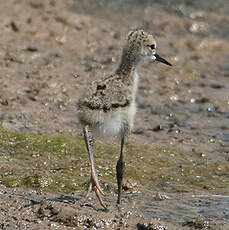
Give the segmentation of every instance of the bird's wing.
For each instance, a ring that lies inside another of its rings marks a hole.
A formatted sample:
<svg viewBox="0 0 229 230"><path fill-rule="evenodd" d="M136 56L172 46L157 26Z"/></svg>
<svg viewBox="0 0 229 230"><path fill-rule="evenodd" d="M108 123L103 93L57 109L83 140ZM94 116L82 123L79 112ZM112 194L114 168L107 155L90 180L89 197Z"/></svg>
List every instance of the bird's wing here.
<svg viewBox="0 0 229 230"><path fill-rule="evenodd" d="M90 85L85 95L79 102L80 105L86 106L93 110L94 109L99 109L104 111L105 112L112 110L116 108L128 106L129 105L131 100L131 96L130 87L126 84L123 83L122 79L113 77L111 77L104 79L95 81Z"/></svg>

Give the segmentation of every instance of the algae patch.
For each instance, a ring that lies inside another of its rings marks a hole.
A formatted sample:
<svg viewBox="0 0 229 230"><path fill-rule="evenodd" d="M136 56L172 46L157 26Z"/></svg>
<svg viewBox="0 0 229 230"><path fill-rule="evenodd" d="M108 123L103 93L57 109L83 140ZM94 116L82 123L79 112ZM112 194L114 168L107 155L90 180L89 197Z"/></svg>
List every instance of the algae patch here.
<svg viewBox="0 0 229 230"><path fill-rule="evenodd" d="M1 164L0 179L3 184L10 187L23 187L36 189L40 189L48 191L70 193L77 190L85 190L88 185L88 182L90 178L90 167L88 161L88 157L83 139L79 140L62 137L50 137L38 135L24 134L13 132L0 127L0 152ZM97 165L98 173L103 179L108 180L113 177L115 177L115 171L110 167L111 163L113 167L112 157L114 157L113 152L117 152L117 146L112 147L106 144L101 144L100 142L96 142L95 156ZM104 156L110 162L103 162Z"/></svg>
<svg viewBox="0 0 229 230"><path fill-rule="evenodd" d="M11 187L23 187L54 192L67 193L86 190L90 177L90 167L88 161L88 157L84 143L83 138L80 140L62 137L50 137L38 135L24 134L9 131L0 127L0 157L1 162L0 179L2 184ZM136 146L127 144L125 151L126 171L125 179L130 180L137 185L137 190L143 191L146 189L169 192L188 192L194 190L202 190L220 194L228 194L229 188L229 166L228 162L218 162L211 159L205 155L204 157L200 154L185 152L176 149L154 148L147 146ZM96 141L95 146L95 158L98 175L103 187L108 191L112 193L116 190L116 178L115 167L117 159L119 155L119 147L118 145Z"/></svg>

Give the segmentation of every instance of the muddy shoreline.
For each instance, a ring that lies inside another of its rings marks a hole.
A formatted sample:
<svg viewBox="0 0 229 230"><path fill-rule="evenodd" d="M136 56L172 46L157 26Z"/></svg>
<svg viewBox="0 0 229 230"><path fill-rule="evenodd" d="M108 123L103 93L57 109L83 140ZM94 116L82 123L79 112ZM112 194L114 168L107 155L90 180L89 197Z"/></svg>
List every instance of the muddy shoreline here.
<svg viewBox="0 0 229 230"><path fill-rule="evenodd" d="M79 1L10 1L0 3L1 34L0 41L0 63L1 67L0 86L0 151L1 156L0 191L0 229L78 229L82 228L135 229L229 229L227 219L229 214L228 205L228 195L229 125L229 99L228 32L229 14L223 4L216 7L177 4L165 5L144 4L130 9L124 8L119 10L109 5L105 8ZM135 127L127 145L128 174L129 184L137 184L137 190L133 185L125 196L122 210L115 206L115 181L113 163L116 158L117 144L111 146L98 142L98 150L105 154L109 162L105 173L103 160L98 156L98 165L104 187L108 187L106 200L111 204L111 213L106 213L90 204L82 208L79 201L87 185L84 179L89 177L87 170L87 156L81 143L82 139L81 129L77 119L76 102L88 83L111 73L118 64L123 40L127 32L134 27L143 27L154 34L159 45L158 53L174 65L172 69L158 64L144 64L139 71L141 78L137 101L138 105ZM75 185L69 184L79 167L83 168L81 179L74 180ZM54 184L62 177L67 181L65 187L59 189ZM40 182L45 177L50 185L42 189ZM62 160L61 149L65 152L66 162ZM49 138L58 145L47 145ZM184 218L186 212L191 206L193 211ZM163 196L172 197L173 202L166 201ZM162 197L161 204L153 198ZM177 203L177 213L171 211ZM145 151L140 151L141 146L147 146ZM131 159L131 155L136 156L137 161ZM26 149L26 144L35 147ZM134 192L138 191L140 195L135 197ZM57 172L53 173L53 169L62 169ZM68 147L61 147L65 141ZM139 161L139 168L134 168ZM207 198L196 198L203 195ZM41 163L47 161L47 166ZM181 220L176 222L181 214ZM75 148L78 155L74 155Z"/></svg>

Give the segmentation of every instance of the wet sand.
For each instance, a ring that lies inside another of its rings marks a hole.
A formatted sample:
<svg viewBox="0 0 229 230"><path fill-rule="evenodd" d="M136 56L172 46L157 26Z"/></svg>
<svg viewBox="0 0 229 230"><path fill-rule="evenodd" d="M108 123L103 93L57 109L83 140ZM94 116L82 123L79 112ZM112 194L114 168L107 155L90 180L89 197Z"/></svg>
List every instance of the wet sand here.
<svg viewBox="0 0 229 230"><path fill-rule="evenodd" d="M1 34L0 41L1 72L0 81L0 125L9 130L23 133L82 139L80 126L76 114L76 102L88 83L113 71L118 63L124 36L132 27L143 27L154 34L158 43L158 53L174 65L172 69L160 64L144 64L139 71L141 78L138 96L138 111L134 130L128 141L129 146L147 146L153 149L175 149L188 153L184 158L184 164L194 157L202 157L205 161L207 170L209 163L216 166L205 174L200 170L200 175L212 181L209 189L202 187L198 189L182 189L179 182L168 178L168 185L172 181L178 193L169 194L166 185L147 185L133 177L142 187L140 195L131 197L136 204L132 204L127 194L124 199L123 214L115 207L115 200L114 196L106 198L114 205L107 218L103 212L92 207L79 207L79 199L82 193L71 201L69 191L65 193L66 198L56 201L57 195L40 191L22 189L17 185L14 189L1 186L1 212L0 217L2 229L41 229L79 229L72 218L82 214L86 219L81 226L95 227L102 215L107 221L110 217L115 222L114 229L118 229L117 221L128 220L128 225L121 223L120 228L139 229L228 229L228 190L226 186L213 185L214 177L221 178L222 184L228 184L229 136L229 101L228 28L229 19L227 9L223 6L202 6L198 8L194 5L142 5L135 8L123 8L119 10L114 7L104 9L92 4L87 5L76 1L26 1L20 2L12 0L0 3ZM12 167L17 171L18 164L14 155L3 147L1 171L5 173L5 153ZM172 197L173 202L169 203L166 199L162 199L161 203L155 204L153 198L157 193ZM198 209L204 201L219 208L217 213L212 213L208 206ZM149 227L151 219L161 218L161 227ZM65 206L64 217L60 217L59 202ZM183 201L179 203L181 191L188 192ZM185 218L184 210L193 207L193 211ZM175 206L178 211L165 218ZM198 167L197 163L189 173L194 174ZM142 163L147 163L148 159L142 155ZM88 218L86 213L91 211L92 217ZM199 195L206 197L198 200ZM130 216L127 210L134 212ZM17 146L12 147L17 153ZM190 200L193 194L197 196ZM181 205L176 207L176 201ZM96 219L90 222L89 218ZM162 170L162 174L167 172ZM110 224L107 228L112 228Z"/></svg>

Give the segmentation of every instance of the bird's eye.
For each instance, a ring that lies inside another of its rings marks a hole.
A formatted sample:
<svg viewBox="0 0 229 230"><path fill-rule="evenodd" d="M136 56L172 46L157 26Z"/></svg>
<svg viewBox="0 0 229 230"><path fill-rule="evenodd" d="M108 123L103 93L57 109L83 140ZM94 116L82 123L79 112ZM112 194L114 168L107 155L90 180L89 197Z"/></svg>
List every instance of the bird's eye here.
<svg viewBox="0 0 229 230"><path fill-rule="evenodd" d="M152 49L155 49L155 44L153 44L151 45L148 46Z"/></svg>

